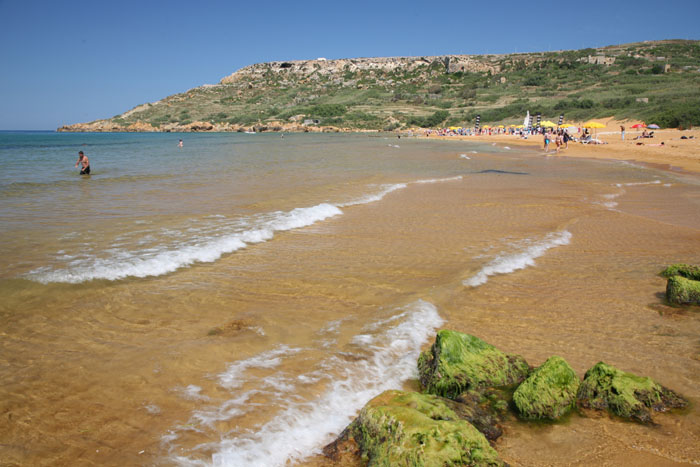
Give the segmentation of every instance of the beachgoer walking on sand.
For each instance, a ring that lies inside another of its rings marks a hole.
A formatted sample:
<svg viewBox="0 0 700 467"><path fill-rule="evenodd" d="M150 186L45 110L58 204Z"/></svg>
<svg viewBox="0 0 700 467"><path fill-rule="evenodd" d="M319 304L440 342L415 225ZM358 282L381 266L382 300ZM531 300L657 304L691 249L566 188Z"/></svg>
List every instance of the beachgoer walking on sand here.
<svg viewBox="0 0 700 467"><path fill-rule="evenodd" d="M571 138L567 131L565 129L563 132L563 137L562 137L565 149L568 149L568 143Z"/></svg>
<svg viewBox="0 0 700 467"><path fill-rule="evenodd" d="M625 139L625 127L621 125L620 127L621 131L621 138L623 142Z"/></svg>
<svg viewBox="0 0 700 467"><path fill-rule="evenodd" d="M548 147L550 143L550 136L547 132L543 132L544 138L544 149L545 153L548 152Z"/></svg>
<svg viewBox="0 0 700 467"><path fill-rule="evenodd" d="M183 141L184 140L180 139L178 145L178 147L183 147Z"/></svg>
<svg viewBox="0 0 700 467"><path fill-rule="evenodd" d="M89 175L90 173L90 168L89 161L88 157L84 155L83 151L79 151L79 157L74 167L78 167L79 164L81 164L81 168L80 175Z"/></svg>
<svg viewBox="0 0 700 467"><path fill-rule="evenodd" d="M562 130L559 130L556 135L555 139L556 149L556 153L558 154L563 143L562 132Z"/></svg>

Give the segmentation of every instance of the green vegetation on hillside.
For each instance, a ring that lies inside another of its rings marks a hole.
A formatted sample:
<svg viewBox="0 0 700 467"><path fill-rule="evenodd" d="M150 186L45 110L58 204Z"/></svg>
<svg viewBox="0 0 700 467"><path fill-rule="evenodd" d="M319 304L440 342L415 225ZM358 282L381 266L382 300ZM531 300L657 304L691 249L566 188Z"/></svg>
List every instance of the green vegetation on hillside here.
<svg viewBox="0 0 700 467"><path fill-rule="evenodd" d="M666 127L687 127L700 124L700 41L675 40L641 43L573 51L471 57L487 64L496 72L461 71L448 73L444 62L423 63L413 68L343 70L333 73L312 72L301 75L270 67L268 72L247 76L235 83L198 87L115 117L111 121L125 126L138 122L148 123L157 128L200 122L222 125L250 126L301 122L305 119L318 119L321 125L360 129L386 129L456 125L471 126L477 114L484 123L521 123L526 112L542 114L545 119L555 120L562 112L567 120L580 120L608 116L639 119ZM604 55L604 64L588 58Z"/></svg>

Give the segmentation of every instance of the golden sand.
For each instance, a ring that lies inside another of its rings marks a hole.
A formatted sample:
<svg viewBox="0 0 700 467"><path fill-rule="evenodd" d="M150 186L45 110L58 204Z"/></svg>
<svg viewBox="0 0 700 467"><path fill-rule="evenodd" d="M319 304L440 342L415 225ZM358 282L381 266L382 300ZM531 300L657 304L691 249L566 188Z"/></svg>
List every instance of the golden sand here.
<svg viewBox="0 0 700 467"><path fill-rule="evenodd" d="M630 128L639 121L621 121L609 118L595 120L607 126L593 131L594 135L605 144L586 144L570 142L569 147L556 153L554 144L549 144L549 154L558 156L624 160L643 164L663 169L700 173L700 129L686 130L668 129L654 130L654 138L634 139L642 134L643 129ZM439 137L430 135L430 138L455 139L484 142L495 142L501 144L539 149L543 149L543 139L542 135L532 136L527 139L511 135L449 136ZM625 141L621 140L620 125L626 126ZM583 125L582 121L573 124ZM688 139L681 139L684 135Z"/></svg>

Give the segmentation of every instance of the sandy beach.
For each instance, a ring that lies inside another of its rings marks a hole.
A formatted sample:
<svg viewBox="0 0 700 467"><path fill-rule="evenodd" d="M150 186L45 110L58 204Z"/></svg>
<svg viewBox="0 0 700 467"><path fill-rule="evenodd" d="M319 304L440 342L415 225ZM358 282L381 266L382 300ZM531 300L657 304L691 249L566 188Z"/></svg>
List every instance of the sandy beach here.
<svg viewBox="0 0 700 467"><path fill-rule="evenodd" d="M556 153L554 144L549 145L549 154L553 156L624 160L643 164L666 170L700 173L700 129L685 130L671 129L649 130L654 132L654 138L635 139L644 130L632 128L639 121L622 121L611 118L594 119L607 127L594 130L594 135L605 144L585 144L570 142L569 147ZM533 149L543 149L543 139L541 135L531 136L527 139L512 135L450 136L438 136L432 135L428 138L450 139L486 142L488 141L511 147L523 147ZM620 125L626 126L625 140L621 140ZM573 122L574 125L582 125L584 122Z"/></svg>

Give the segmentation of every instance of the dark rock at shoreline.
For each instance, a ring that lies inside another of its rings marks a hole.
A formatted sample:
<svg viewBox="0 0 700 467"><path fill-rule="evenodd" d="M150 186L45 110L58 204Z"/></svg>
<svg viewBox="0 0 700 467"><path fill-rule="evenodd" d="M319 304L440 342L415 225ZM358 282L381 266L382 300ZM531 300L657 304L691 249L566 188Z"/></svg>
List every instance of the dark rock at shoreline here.
<svg viewBox="0 0 700 467"><path fill-rule="evenodd" d="M482 433L452 410L445 399L433 395L395 391L386 391L368 402L354 421L341 434L338 439L324 448L323 454L338 462L347 454L359 455L371 465L412 465L505 466Z"/></svg>
<svg viewBox="0 0 700 467"><path fill-rule="evenodd" d="M526 419L549 419L554 420L559 418L575 406L577 393L580 383L578 376L563 358L556 356L552 356L543 365L533 371L524 382L519 385L513 395L513 401L521 416Z"/></svg>
<svg viewBox="0 0 700 467"><path fill-rule="evenodd" d="M577 396L577 402L580 407L602 410L607 410L616 415L643 423L653 423L651 411L663 412L672 408L684 408L688 403L684 398L647 377L642 377L629 373L624 372L602 362L600 362L586 372L584 379L579 388Z"/></svg>
<svg viewBox="0 0 700 467"><path fill-rule="evenodd" d="M440 330L437 334L435 342L428 351L422 352L418 360L418 367L421 385L425 388L426 392L450 398L455 398L465 391L483 388L509 386L523 381L529 373L529 365L520 355L508 355L477 337L449 330Z"/></svg>

